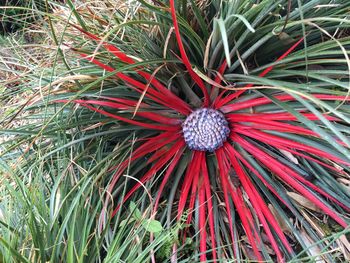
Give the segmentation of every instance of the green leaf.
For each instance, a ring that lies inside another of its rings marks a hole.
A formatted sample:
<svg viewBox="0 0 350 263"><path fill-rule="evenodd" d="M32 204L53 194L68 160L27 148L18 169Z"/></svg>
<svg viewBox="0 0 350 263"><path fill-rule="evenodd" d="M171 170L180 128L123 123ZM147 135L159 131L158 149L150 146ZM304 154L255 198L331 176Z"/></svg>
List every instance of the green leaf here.
<svg viewBox="0 0 350 263"><path fill-rule="evenodd" d="M125 227L126 225L134 222L136 220L132 218L131 219L127 219L121 220L118 226L121 228L121 227Z"/></svg>
<svg viewBox="0 0 350 263"><path fill-rule="evenodd" d="M142 222L143 227L149 232L152 233L158 233L164 230L160 222L156 220L150 219L147 220Z"/></svg>
<svg viewBox="0 0 350 263"><path fill-rule="evenodd" d="M235 17L241 20L249 30L253 33L255 33L255 30L251 25L246 18L241 15L233 14L229 16L225 19L227 20L231 18L231 17Z"/></svg>
<svg viewBox="0 0 350 263"><path fill-rule="evenodd" d="M17 262L23 262L28 263L31 261L29 261L25 258L18 252L17 253L16 249L12 248L10 244L5 241L7 240L4 240L1 236L0 239L0 243L2 243L4 247L10 251L14 257L15 259L16 257Z"/></svg>
<svg viewBox="0 0 350 263"><path fill-rule="evenodd" d="M140 210L139 210L134 202L130 202L129 209L130 211L134 216L137 220L141 220L142 218L142 214Z"/></svg>
<svg viewBox="0 0 350 263"><path fill-rule="evenodd" d="M214 22L215 23L219 26L219 28L221 36L223 42L225 55L227 63L229 67L231 66L231 62L230 53L229 47L227 34L225 26L225 23L223 19L221 18L217 19L215 19Z"/></svg>

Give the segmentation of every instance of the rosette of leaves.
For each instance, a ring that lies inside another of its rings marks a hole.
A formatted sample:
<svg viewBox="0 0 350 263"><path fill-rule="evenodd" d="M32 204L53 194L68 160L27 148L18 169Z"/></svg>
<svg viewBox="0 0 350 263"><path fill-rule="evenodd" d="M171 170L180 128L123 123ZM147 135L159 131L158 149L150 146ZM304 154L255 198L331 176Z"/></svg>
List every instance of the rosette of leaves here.
<svg viewBox="0 0 350 263"><path fill-rule="evenodd" d="M70 49L80 55L79 64L71 73L94 75L95 81L88 83L79 83L72 88L79 91L49 97L54 107L63 102L65 110L71 105L85 119L110 132L110 147L117 149L110 156L112 164L105 173L104 204L99 217L99 229L104 230L127 209L129 199L147 192L147 198L142 199L143 208L152 211L152 217L169 228L186 213L187 228L180 231L178 243L174 241L171 258L192 258L196 261L250 260L283 262L304 256L315 256L309 245L315 243L325 261L343 260L342 256L331 254L332 247L339 245L333 236L327 239L320 225L321 219L344 230L349 225L348 214L350 206L350 195L343 182L349 179L350 150L349 133L349 59L347 50L349 45L347 13L350 5L347 1L338 1L333 6L326 1L219 1L171 1L167 2L155 1L140 1L128 9L120 9L112 17L75 15L77 22L71 25L77 33L65 36ZM190 252L178 252L177 248L185 244L186 236L194 239L194 249ZM190 143L185 137L189 128L184 123L192 124L189 136L193 139ZM221 137L214 134L226 128L230 130ZM211 117L203 112L214 112ZM156 260L151 250L151 260Z"/></svg>

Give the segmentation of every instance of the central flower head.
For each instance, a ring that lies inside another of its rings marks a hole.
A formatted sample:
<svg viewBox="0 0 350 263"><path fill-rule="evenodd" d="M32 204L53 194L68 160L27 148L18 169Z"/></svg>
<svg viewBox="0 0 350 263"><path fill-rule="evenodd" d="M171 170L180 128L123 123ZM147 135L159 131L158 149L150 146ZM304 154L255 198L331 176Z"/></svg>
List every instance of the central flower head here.
<svg viewBox="0 0 350 263"><path fill-rule="evenodd" d="M229 127L224 115L220 111L208 108L202 108L193 112L187 117L182 126L184 139L190 149L194 150L203 151L208 151L212 152L221 147L226 140L230 132Z"/></svg>

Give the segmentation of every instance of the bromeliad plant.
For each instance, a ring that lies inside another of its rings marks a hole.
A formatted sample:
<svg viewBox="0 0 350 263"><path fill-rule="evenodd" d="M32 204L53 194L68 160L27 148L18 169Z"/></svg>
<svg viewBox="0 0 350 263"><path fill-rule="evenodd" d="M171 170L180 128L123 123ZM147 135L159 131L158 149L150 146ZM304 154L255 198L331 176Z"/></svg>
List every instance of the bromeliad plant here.
<svg viewBox="0 0 350 263"><path fill-rule="evenodd" d="M145 6L139 10L141 16L150 16L116 26L118 30L124 26L123 39L107 40L112 34L101 37L88 31L84 24L74 27L96 43L97 48L91 56L85 49L75 49L83 58L110 73L104 79L118 84L115 94L103 91L97 95L86 95L73 101L87 109L117 121L120 128L133 132L135 139L128 144L130 156L110 169L113 174L107 187L105 205L101 218L101 227L122 210L130 198L146 186L153 200L150 204L154 216L169 224L175 218L180 221L186 211L188 227L180 236L180 244L189 236L197 240L200 260L217 262L224 259L288 261L302 250L312 256L307 249L310 242L319 242L318 247L327 251L327 245L319 241L323 234L316 221L324 214L327 221L347 229L350 206L350 194L339 181L348 177L350 160L348 87L349 89L349 59L346 49L350 42L346 32L350 23L343 18L350 5L347 1L340 1L331 18L322 6L323 1L309 1L305 4L291 0L289 8L283 9L280 1L213 1L199 8L194 2L169 0L169 5L154 0L154 5L139 1ZM102 47L115 57L108 58L107 54L95 52ZM133 177L124 189L125 173ZM175 243L172 258L176 259L176 247ZM137 50L136 45L141 42L143 49ZM60 100L68 104L72 100ZM155 67L151 63L163 65Z"/></svg>

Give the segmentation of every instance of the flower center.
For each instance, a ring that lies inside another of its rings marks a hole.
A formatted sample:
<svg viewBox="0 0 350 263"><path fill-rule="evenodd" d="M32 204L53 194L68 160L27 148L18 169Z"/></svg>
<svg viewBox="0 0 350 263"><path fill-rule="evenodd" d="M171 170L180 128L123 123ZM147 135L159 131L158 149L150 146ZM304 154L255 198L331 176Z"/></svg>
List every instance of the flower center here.
<svg viewBox="0 0 350 263"><path fill-rule="evenodd" d="M190 149L195 150L204 151L208 151L212 152L221 147L226 140L230 132L229 127L224 115L220 111L208 108L202 108L193 112L187 117L182 126L184 139Z"/></svg>

